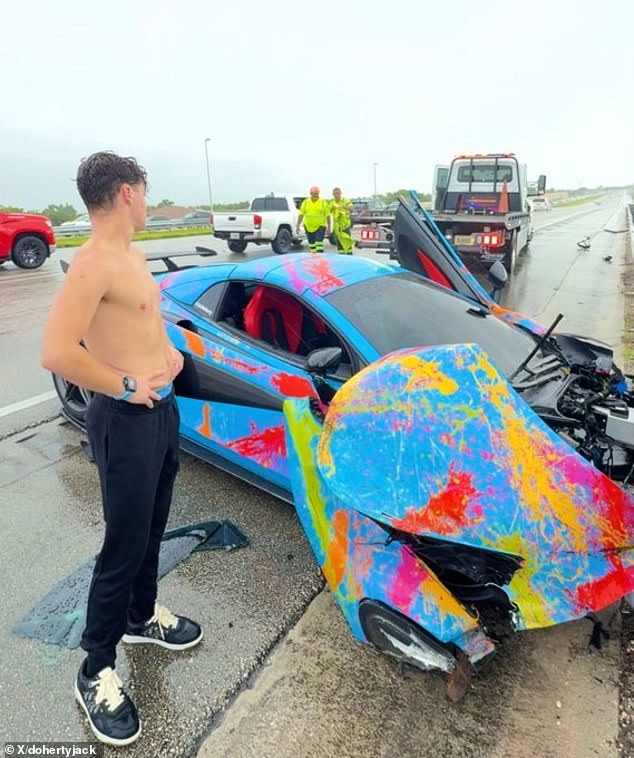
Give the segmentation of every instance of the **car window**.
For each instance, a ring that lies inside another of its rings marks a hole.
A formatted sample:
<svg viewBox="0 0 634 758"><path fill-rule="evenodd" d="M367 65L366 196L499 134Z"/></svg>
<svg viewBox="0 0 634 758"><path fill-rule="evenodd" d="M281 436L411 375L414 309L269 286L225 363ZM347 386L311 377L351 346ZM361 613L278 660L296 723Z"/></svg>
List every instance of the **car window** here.
<svg viewBox="0 0 634 758"><path fill-rule="evenodd" d="M212 320L215 316L217 306L225 288L225 282L219 282L212 286L203 293L193 305L193 309L205 319Z"/></svg>
<svg viewBox="0 0 634 758"><path fill-rule="evenodd" d="M288 211L288 202L286 198L280 197L275 197L265 196L267 197L256 198L252 201L251 210L256 211Z"/></svg>
<svg viewBox="0 0 634 758"><path fill-rule="evenodd" d="M498 165L496 173L496 168L493 164L489 165L481 165L476 164L472 165L465 165L459 166L458 173L458 181L466 183L472 182L475 183L512 182L513 170L511 166Z"/></svg>
<svg viewBox="0 0 634 758"><path fill-rule="evenodd" d="M224 293L217 311L217 321L243 333L260 344L264 349L280 354L286 354L290 359L307 356L311 351L323 347L337 346L341 348L343 353L339 375L350 376L352 372L350 352L344 342L330 325L297 298L284 290L253 282L231 282Z"/></svg>
<svg viewBox="0 0 634 758"><path fill-rule="evenodd" d="M534 348L536 342L528 333L505 323L479 306L442 288L431 285L417 275L399 273L366 280L331 292L326 298L375 348L382 355L401 348L466 343L477 343L489 354L504 375L509 376Z"/></svg>

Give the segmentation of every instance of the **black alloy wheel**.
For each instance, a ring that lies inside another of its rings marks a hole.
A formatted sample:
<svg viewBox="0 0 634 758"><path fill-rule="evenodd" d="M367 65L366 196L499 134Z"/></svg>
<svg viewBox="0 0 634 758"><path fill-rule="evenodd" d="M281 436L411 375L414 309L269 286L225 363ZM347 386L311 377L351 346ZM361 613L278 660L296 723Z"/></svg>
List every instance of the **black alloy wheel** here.
<svg viewBox="0 0 634 758"><path fill-rule="evenodd" d="M63 415L72 423L82 429L85 429L86 417L86 411L94 393L69 382L56 374L52 374L53 384L61 402Z"/></svg>
<svg viewBox="0 0 634 758"><path fill-rule="evenodd" d="M279 229L275 239L272 241L271 246L274 252L278 254L286 254L290 252L292 247L292 237L291 233L288 229L284 228Z"/></svg>
<svg viewBox="0 0 634 758"><path fill-rule="evenodd" d="M16 266L25 269L34 269L43 265L47 258L49 253L47 244L39 237L32 235L26 235L19 238L14 244L12 252L12 260Z"/></svg>

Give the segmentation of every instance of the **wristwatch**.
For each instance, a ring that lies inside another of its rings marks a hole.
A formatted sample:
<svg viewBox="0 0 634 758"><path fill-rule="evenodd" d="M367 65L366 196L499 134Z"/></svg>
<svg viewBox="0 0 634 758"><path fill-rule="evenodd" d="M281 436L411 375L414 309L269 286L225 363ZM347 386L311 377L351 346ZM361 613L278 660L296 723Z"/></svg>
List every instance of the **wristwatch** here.
<svg viewBox="0 0 634 758"><path fill-rule="evenodd" d="M136 381L133 377L129 376L124 376L122 380L124 391L120 395L114 396L114 399L119 400L126 401L132 397L136 393L137 389L137 385Z"/></svg>

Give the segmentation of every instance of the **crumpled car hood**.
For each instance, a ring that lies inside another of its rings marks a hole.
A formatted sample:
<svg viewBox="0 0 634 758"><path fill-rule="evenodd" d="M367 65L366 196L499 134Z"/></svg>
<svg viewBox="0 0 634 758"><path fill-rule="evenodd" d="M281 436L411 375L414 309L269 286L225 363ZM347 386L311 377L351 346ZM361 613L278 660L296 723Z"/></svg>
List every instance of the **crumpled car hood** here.
<svg viewBox="0 0 634 758"><path fill-rule="evenodd" d="M395 352L359 372L338 391L328 411L318 449L318 466L329 494L379 522L403 531L431 536L521 556L525 563L505 589L520 611L519 627L545 626L581 616L612 603L634 588L634 498L580 456L539 418L502 377L478 345L455 345Z"/></svg>

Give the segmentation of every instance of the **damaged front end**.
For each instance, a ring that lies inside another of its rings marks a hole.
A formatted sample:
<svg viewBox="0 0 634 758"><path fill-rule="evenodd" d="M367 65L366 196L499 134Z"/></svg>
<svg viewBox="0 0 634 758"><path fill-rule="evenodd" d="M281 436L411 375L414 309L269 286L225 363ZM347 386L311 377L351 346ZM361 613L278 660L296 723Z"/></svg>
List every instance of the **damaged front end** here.
<svg viewBox="0 0 634 758"><path fill-rule="evenodd" d="M552 337L544 347L544 354L532 360L511 382L513 387L541 418L581 455L610 478L627 484L634 474L634 397L629 389L626 377L614 363L610 346L573 335L559 334Z"/></svg>
<svg viewBox="0 0 634 758"><path fill-rule="evenodd" d="M327 581L355 636L419 668L439 668L464 682L465 660L472 665L493 651L497 642L515 631L548 626L594 614L634 590L634 498L579 453L551 423L544 422L494 366L481 348L471 344L405 350L390 354L352 377L334 396L324 420L311 412L309 402L298 399L285 403L289 462L297 512ZM547 382L566 388L566 375Z"/></svg>
<svg viewBox="0 0 634 758"><path fill-rule="evenodd" d="M397 530L390 530L389 539L396 540L410 547L415 556L431 569L438 579L477 620L484 633L494 641L504 640L516 631L518 622L518 606L510 600L505 588L524 563L521 557L424 536L405 533Z"/></svg>

